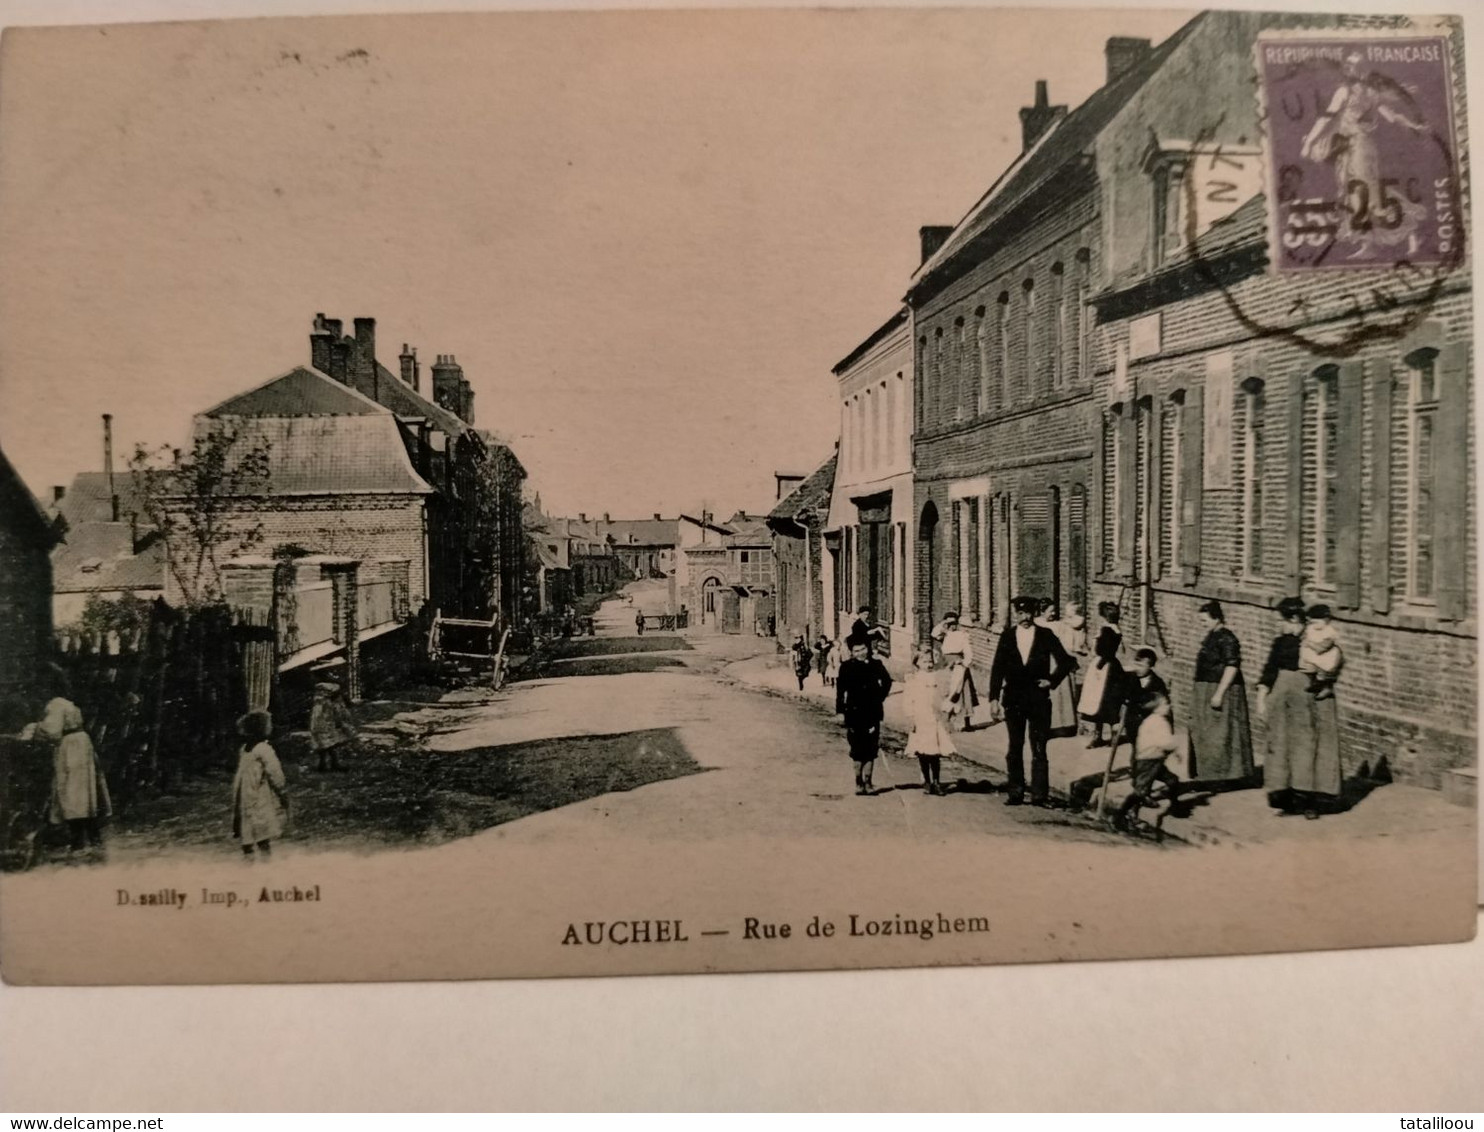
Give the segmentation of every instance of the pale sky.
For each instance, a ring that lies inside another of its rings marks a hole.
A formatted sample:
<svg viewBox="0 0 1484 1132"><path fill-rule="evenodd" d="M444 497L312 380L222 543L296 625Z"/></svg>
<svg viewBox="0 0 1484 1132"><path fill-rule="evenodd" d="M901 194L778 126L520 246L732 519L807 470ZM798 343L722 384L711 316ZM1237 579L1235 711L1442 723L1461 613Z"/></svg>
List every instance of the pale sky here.
<svg viewBox="0 0 1484 1132"><path fill-rule="evenodd" d="M1045 77L1054 103L1077 104L1101 83L1107 35L1167 36L1186 18L1179 12L770 11L338 17L5 33L0 78L0 444L38 495L102 464L99 414L113 413L116 449L185 438L192 414L307 360L312 315L377 318L378 358L395 373L401 343L415 343L427 373L436 354L455 353L477 393L477 423L511 439L549 510L630 516L771 505L774 470L808 472L832 450L838 418L832 366L896 308L917 262L917 227L957 221L1019 150L1019 109Z"/></svg>

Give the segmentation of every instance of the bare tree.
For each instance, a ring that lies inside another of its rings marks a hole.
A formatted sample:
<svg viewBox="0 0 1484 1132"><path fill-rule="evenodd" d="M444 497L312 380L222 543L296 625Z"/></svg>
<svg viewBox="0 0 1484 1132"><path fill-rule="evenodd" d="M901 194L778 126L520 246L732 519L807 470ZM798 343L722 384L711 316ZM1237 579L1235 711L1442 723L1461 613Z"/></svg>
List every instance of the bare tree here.
<svg viewBox="0 0 1484 1132"><path fill-rule="evenodd" d="M138 445L130 462L145 515L165 538L169 571L190 609L218 603L222 596L221 562L252 550L263 538L262 524L251 519L252 505L266 494L270 485L269 442L262 438L249 445L237 429L223 423L197 433L189 450L164 446L151 450Z"/></svg>

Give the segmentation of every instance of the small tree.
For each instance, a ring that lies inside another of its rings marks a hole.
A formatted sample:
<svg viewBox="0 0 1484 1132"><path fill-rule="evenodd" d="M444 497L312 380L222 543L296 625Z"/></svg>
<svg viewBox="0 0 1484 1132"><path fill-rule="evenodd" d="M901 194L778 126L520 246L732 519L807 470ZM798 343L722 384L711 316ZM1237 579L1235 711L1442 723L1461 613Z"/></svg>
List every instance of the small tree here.
<svg viewBox="0 0 1484 1132"><path fill-rule="evenodd" d="M249 445L231 425L215 423L213 428L197 432L189 451L165 446L150 450L138 445L130 463L144 514L165 539L168 568L189 609L218 603L222 596L221 562L250 551L263 539L262 523L250 519L250 504L266 495L271 483L269 442L263 438Z"/></svg>

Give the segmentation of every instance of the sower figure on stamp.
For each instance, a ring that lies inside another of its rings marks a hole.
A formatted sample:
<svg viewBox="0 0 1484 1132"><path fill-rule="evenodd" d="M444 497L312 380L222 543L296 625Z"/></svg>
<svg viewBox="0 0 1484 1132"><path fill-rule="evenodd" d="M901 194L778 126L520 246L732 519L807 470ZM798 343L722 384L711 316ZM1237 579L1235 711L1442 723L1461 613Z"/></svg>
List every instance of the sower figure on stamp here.
<svg viewBox="0 0 1484 1132"><path fill-rule="evenodd" d="M1051 691L1070 674L1074 664L1055 634L1048 628L1033 624L1038 605L1035 598L1019 597L1013 601L1015 625L1001 634L991 670L989 695L996 718L1003 712L1008 734L1007 767L1009 778L1006 805L1022 805L1026 786L1023 753L1024 741L1029 730L1032 759L1031 804L1044 807L1049 804L1049 768L1047 750L1051 718Z"/></svg>
<svg viewBox="0 0 1484 1132"><path fill-rule="evenodd" d="M836 687L836 713L845 728L851 758L856 766L856 794L863 795L873 794L872 779L874 765L879 749L884 703L892 685L892 678L881 661L871 655L868 638L853 636L848 643L851 655L840 667Z"/></svg>

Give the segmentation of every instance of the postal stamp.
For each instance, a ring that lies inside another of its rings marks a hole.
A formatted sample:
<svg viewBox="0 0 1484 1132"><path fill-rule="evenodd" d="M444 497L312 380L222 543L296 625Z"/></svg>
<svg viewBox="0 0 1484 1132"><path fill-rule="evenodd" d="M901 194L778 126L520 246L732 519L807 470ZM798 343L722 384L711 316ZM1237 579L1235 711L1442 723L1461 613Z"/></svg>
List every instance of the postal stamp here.
<svg viewBox="0 0 1484 1132"><path fill-rule="evenodd" d="M1317 36L1290 33L1265 33L1256 44L1259 86L1265 109L1270 267L1276 273L1385 268L1447 270L1461 261L1463 233L1448 42L1444 37L1376 33Z"/></svg>

